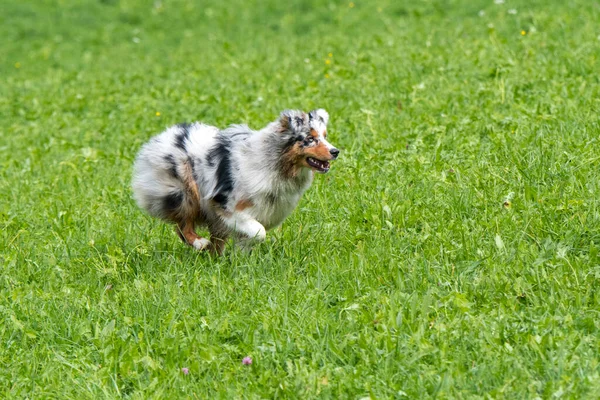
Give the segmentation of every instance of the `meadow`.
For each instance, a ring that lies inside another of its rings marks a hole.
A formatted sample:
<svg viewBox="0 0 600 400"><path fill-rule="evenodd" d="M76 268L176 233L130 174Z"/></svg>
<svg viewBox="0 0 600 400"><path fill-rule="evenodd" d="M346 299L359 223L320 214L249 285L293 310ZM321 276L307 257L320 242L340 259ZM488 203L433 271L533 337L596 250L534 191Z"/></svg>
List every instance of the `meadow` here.
<svg viewBox="0 0 600 400"><path fill-rule="evenodd" d="M0 6L0 398L316 398L383 399L456 398L600 398L600 3L592 1L525 0L327 1L58 0L5 1ZM250 254L231 251L216 259L183 245L169 226L144 214L133 202L130 186L132 163L141 144L173 123L198 120L219 126L243 122L260 129L286 108L309 109L324 107L330 112L329 140L343 151L327 175L320 175L292 215Z"/></svg>

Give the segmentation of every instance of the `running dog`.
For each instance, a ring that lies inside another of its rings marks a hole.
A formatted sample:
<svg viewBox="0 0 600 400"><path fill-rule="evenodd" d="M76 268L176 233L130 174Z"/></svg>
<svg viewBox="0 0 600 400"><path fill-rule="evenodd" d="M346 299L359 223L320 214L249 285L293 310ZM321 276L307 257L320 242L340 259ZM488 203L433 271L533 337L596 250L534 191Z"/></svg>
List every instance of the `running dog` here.
<svg viewBox="0 0 600 400"><path fill-rule="evenodd" d="M338 157L340 151L327 141L328 113L322 108L307 113L294 110L283 111L278 119L257 132L244 125L233 125L223 130L201 123L175 125L153 138L142 147L135 161L132 186L136 203L151 215L176 224L176 230L182 241L198 250L208 250L217 254L222 254L227 239L233 235L246 246L265 240L266 231L280 225L297 205L302 195L312 184L314 172L325 173L330 170L330 161ZM210 241L198 235L194 229L205 226L210 231Z"/></svg>

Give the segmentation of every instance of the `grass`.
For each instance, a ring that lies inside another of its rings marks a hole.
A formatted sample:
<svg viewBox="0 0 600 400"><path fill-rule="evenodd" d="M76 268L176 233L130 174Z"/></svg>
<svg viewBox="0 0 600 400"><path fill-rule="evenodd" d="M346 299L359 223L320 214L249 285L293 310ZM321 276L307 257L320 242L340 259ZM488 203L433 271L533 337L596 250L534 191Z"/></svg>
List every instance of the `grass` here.
<svg viewBox="0 0 600 400"><path fill-rule="evenodd" d="M82 0L7 1L0 12L0 246L0 398L507 398L596 398L600 396L600 172L600 77L600 5L590 1L446 1L398 2L390 0L356 1L230 1L226 2ZM221 126L244 121L261 128L285 108L328 109L331 141L344 151L327 176L319 176L292 216L250 255L232 252L216 260L182 245L168 226L143 214L133 203L129 186L132 162L142 143L172 123L200 120ZM253 358L251 367L241 364L245 355Z"/></svg>

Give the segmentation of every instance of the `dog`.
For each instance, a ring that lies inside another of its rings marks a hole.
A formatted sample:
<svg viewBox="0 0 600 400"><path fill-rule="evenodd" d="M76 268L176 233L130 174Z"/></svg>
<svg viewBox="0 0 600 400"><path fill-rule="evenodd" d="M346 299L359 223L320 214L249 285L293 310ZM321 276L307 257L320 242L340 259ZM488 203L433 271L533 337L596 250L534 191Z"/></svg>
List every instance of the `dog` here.
<svg viewBox="0 0 600 400"><path fill-rule="evenodd" d="M247 125L233 125L223 130L199 122L172 126L143 145L135 161L132 184L134 197L138 205L151 215L175 224L177 233L182 241L198 250L206 250L221 255L227 239L233 236L246 248L265 240L266 231L279 226L296 207L303 193L310 187L315 173L328 173L331 161L341 152L327 141L328 112L321 108L307 113L295 110L284 110L277 120L258 131L251 130ZM196 234L196 227L207 227L210 234L210 240Z"/></svg>

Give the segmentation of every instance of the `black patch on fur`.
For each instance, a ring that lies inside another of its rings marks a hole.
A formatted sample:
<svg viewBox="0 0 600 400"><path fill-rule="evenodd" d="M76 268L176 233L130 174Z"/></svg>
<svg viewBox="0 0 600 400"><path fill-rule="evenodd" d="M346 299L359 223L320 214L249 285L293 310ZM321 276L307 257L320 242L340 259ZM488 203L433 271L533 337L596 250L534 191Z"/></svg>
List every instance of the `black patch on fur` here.
<svg viewBox="0 0 600 400"><path fill-rule="evenodd" d="M215 163L211 156L211 154L209 153L206 160L209 167L214 167L215 165Z"/></svg>
<svg viewBox="0 0 600 400"><path fill-rule="evenodd" d="M163 202L163 203L165 210L172 212L177 210L181 205L183 200L183 193L181 192L173 192L164 197Z"/></svg>
<svg viewBox="0 0 600 400"><path fill-rule="evenodd" d="M217 165L216 172L216 180L215 195L212 199L224 207L227 202L228 196L231 192L233 188L233 181L230 146L231 145L230 141L226 138L221 137L213 148L209 152L207 159L208 163L212 166Z"/></svg>
<svg viewBox="0 0 600 400"><path fill-rule="evenodd" d="M189 129L191 125L187 123L180 123L176 125L180 129L180 133L175 136L175 146L179 148L184 151L186 151L185 141L189 138Z"/></svg>
<svg viewBox="0 0 600 400"><path fill-rule="evenodd" d="M219 160L217 159L218 153L219 152L215 151L216 149L219 145L219 143L217 143L208 153L206 157L206 161L207 163L210 167L214 167Z"/></svg>
<svg viewBox="0 0 600 400"><path fill-rule="evenodd" d="M296 135L290 137L283 143L282 148L282 153L283 153L287 152L290 148L294 146L295 143L300 142L304 140L304 136L302 135Z"/></svg>
<svg viewBox="0 0 600 400"><path fill-rule="evenodd" d="M213 200L223 207L226 203L227 203L228 199L226 195L221 193L219 193L213 197Z"/></svg>
<svg viewBox="0 0 600 400"><path fill-rule="evenodd" d="M169 165L168 171L171 176L176 179L180 179L179 178L177 171L177 165L173 156L174 155L168 155L164 157L165 160Z"/></svg>

